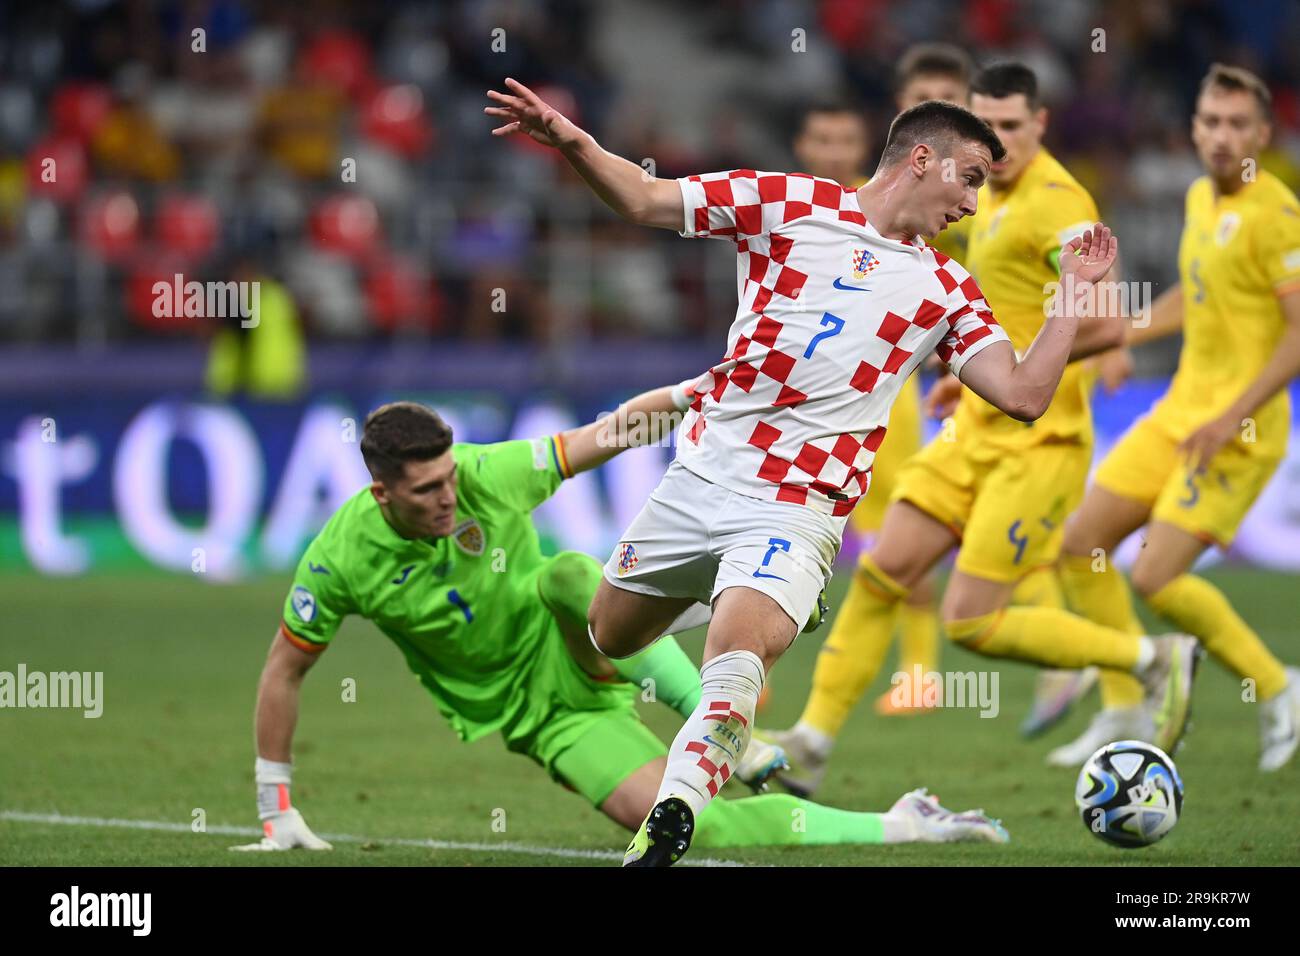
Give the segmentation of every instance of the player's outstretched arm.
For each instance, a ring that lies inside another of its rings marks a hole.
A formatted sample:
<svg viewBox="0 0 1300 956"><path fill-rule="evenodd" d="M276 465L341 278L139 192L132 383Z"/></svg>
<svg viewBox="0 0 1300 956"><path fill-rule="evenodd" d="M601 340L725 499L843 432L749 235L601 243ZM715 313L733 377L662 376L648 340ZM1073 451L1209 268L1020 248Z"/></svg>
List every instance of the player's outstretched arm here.
<svg viewBox="0 0 1300 956"><path fill-rule="evenodd" d="M1055 294L1047 320L1022 359L1018 360L1010 343L1003 341L985 348L967 361L961 369L961 382L1010 417L1022 421L1032 421L1042 416L1050 404L1072 351L1079 325L1080 301L1092 293L1092 285L1106 275L1118 255L1118 240L1105 225L1098 223L1066 246L1061 259L1061 282Z"/></svg>
<svg viewBox="0 0 1300 956"><path fill-rule="evenodd" d="M596 422L564 432L561 437L571 471L575 474L595 468L627 449L657 442L667 438L679 423L692 397L690 389L693 380L674 386L667 386L643 393L624 403L613 413L600 417Z"/></svg>
<svg viewBox="0 0 1300 956"><path fill-rule="evenodd" d="M487 94L497 105L483 108L485 113L505 122L491 133L499 137L519 132L544 145L557 149L603 202L621 216L637 224L681 230L684 222L684 207L680 189L676 182L648 176L641 167L601 148L592 136L578 127L521 83L506 77L507 94L490 89Z"/></svg>
<svg viewBox="0 0 1300 956"><path fill-rule="evenodd" d="M1135 322L1128 334L1128 344L1132 346L1141 344L1171 335L1180 330L1183 324L1183 297L1180 284L1175 284L1157 297L1152 305L1146 322Z"/></svg>
<svg viewBox="0 0 1300 956"><path fill-rule="evenodd" d="M282 850L300 847L310 849L332 849L331 845L313 834L298 811L291 806L289 795L292 739L298 716L300 688L305 675L319 656L294 646L280 633L276 634L259 682L255 719L255 733L258 756L255 767L259 811L265 836L259 843L231 848L239 850Z"/></svg>
<svg viewBox="0 0 1300 956"><path fill-rule="evenodd" d="M1228 409L1219 416L1199 428L1185 439L1180 446L1192 467L1199 472L1205 470L1211 458L1245 427L1246 421L1258 408L1300 375L1300 289L1281 297L1279 301L1285 326L1269 360Z"/></svg>

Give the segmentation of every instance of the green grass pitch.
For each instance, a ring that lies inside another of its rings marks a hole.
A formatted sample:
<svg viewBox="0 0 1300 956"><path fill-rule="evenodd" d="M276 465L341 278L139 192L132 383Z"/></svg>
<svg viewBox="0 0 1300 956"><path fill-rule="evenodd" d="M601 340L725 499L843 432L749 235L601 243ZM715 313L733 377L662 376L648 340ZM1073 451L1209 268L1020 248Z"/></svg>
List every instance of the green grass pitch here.
<svg viewBox="0 0 1300 956"><path fill-rule="evenodd" d="M546 856L522 852L511 845L572 851L622 851L625 833L494 738L469 745L458 743L388 641L367 623L352 620L306 679L296 740L294 801L317 832L366 838L337 844L333 854L232 854L226 847L251 839L212 831L223 826L256 827L252 773L252 710L261 663L275 629L287 579L228 586L146 574L67 581L22 575L0 578L0 669L104 671L104 713L98 720L59 710L0 710L0 865L572 865L594 862L577 854ZM1081 731L1096 697L1043 739L1024 743L1016 732L1028 702L1033 672L1021 664L993 661L945 645L945 670L1000 670L1001 713L983 720L973 708L892 720L874 716L868 702L888 686L889 664L847 727L820 799L833 805L881 811L906 789L925 784L953 809L981 806L1002 817L1013 838L1009 846L824 847L709 851L711 857L758 865L1299 865L1300 762L1272 775L1257 774L1257 714L1232 676L1208 661L1196 688L1192 731L1178 761L1187 789L1183 818L1171 836L1151 849L1121 852L1088 834L1073 807L1073 773L1044 766L1045 751ZM1300 661L1300 636L1294 625L1295 577L1239 569L1210 573L1285 661ZM800 711L823 632L803 637L772 673L773 699L759 725L786 727ZM15 819L15 813L158 821L172 828L145 830ZM645 719L668 740L679 720L663 706L643 705ZM703 643L697 632L682 641L697 660ZM192 832L195 809L204 811L208 832ZM834 607L849 577L841 572L831 590ZM346 678L356 680L356 702L342 700Z"/></svg>

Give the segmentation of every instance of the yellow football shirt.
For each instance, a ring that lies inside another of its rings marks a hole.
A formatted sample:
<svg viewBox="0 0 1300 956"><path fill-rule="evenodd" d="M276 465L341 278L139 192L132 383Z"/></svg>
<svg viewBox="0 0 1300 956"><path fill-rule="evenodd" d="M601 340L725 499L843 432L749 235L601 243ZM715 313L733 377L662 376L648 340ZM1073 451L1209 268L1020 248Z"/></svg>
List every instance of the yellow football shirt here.
<svg viewBox="0 0 1300 956"><path fill-rule="evenodd" d="M1300 206L1295 195L1273 174L1260 170L1257 179L1234 194L1216 197L1208 177L1199 178L1188 190L1178 259L1184 311L1183 342L1179 365L1167 394L1154 409L1153 418L1178 440L1225 411L1255 379L1270 358L1285 327L1278 296L1300 289ZM1290 400L1285 388L1254 412L1255 429L1244 429L1235 442L1244 453L1266 457L1283 455L1290 426Z"/></svg>
<svg viewBox="0 0 1300 956"><path fill-rule="evenodd" d="M1045 306L1052 296L1048 284L1058 281L1057 251L1098 220L1098 210L1091 196L1055 158L1042 148L1009 190L996 192L987 184L980 190L977 213L971 220L969 245L963 264L973 275L1016 350L1023 355L1045 322ZM1068 365L1049 409L1038 421L1027 424L1015 421L965 388L956 417L957 435L974 428L979 438L1012 448L1028 447L1046 441L1091 443L1092 431L1089 393L1094 376L1084 362Z"/></svg>

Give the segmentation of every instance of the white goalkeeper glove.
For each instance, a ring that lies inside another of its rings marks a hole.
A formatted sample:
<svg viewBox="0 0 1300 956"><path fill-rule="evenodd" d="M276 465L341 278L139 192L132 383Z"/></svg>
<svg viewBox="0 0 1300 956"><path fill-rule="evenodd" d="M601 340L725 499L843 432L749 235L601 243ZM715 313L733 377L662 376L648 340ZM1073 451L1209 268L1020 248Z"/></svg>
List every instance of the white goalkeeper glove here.
<svg viewBox="0 0 1300 956"><path fill-rule="evenodd" d="M671 392L671 400L675 408L681 412L687 411L696 398L697 392L694 387L699 378L684 381L672 387Z"/></svg>
<svg viewBox="0 0 1300 956"><path fill-rule="evenodd" d="M265 836L259 842L232 847L236 851L272 851L302 848L313 850L331 850L331 844L317 837L309 828L299 811L291 806L289 800L291 764L268 761L258 757L255 766L255 774L258 790L258 806Z"/></svg>

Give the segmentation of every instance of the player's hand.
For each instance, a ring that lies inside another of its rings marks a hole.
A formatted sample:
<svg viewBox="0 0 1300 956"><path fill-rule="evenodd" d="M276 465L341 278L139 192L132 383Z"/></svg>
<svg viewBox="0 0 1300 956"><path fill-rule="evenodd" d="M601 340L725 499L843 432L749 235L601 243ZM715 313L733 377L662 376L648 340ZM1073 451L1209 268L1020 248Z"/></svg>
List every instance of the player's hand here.
<svg viewBox="0 0 1300 956"><path fill-rule="evenodd" d="M525 133L537 142L550 147L560 148L577 141L582 134L581 130L527 87L512 78L506 78L505 84L511 91L510 95L490 89L486 95L500 105L484 107L484 113L506 120L505 124L493 130L491 135L502 136L518 132Z"/></svg>
<svg viewBox="0 0 1300 956"><path fill-rule="evenodd" d="M1114 394L1132 375L1134 368L1134 364L1130 350L1123 347L1112 349L1097 356L1096 362L1099 379L1107 394Z"/></svg>
<svg viewBox="0 0 1300 956"><path fill-rule="evenodd" d="M1186 455L1188 466L1197 474L1203 473L1207 468L1210 461L1223 447L1235 438L1240 426L1240 419L1234 415L1226 415L1212 420L1199 428L1186 438L1178 447Z"/></svg>
<svg viewBox="0 0 1300 956"><path fill-rule="evenodd" d="M1118 239L1107 226L1099 222L1068 243L1060 256L1061 277L1072 276L1078 281L1097 282L1107 274L1118 254Z"/></svg>
<svg viewBox="0 0 1300 956"><path fill-rule="evenodd" d="M301 848L312 850L332 850L332 845L314 834L296 808L291 808L262 821L265 835L260 842L232 847L236 851L274 851Z"/></svg>
<svg viewBox="0 0 1300 956"><path fill-rule="evenodd" d="M924 413L932 419L941 420L948 418L954 413L960 398L962 387L960 381L956 376L949 373L939 377L924 397L923 404Z"/></svg>

